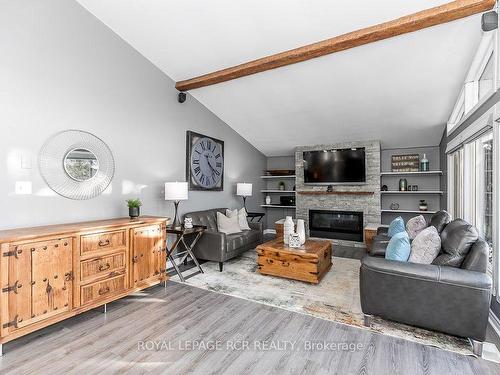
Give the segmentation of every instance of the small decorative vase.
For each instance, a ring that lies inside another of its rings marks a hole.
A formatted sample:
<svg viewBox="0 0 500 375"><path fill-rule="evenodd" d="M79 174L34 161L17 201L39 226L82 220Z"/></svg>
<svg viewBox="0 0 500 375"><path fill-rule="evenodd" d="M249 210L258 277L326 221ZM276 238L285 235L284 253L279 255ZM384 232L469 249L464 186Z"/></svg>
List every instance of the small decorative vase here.
<svg viewBox="0 0 500 375"><path fill-rule="evenodd" d="M136 218L140 216L140 207L129 207L129 215L132 219Z"/></svg>
<svg viewBox="0 0 500 375"><path fill-rule="evenodd" d="M184 227L185 229L189 229L193 228L192 218L185 218L184 221Z"/></svg>
<svg viewBox="0 0 500 375"><path fill-rule="evenodd" d="M300 241L300 245L302 245L304 244L306 239L305 230L305 225L304 220L300 219L298 219L297 222L297 233L299 237Z"/></svg>
<svg viewBox="0 0 500 375"><path fill-rule="evenodd" d="M268 194L265 199L265 201L266 205L270 205L271 203L271 198Z"/></svg>
<svg viewBox="0 0 500 375"><path fill-rule="evenodd" d="M394 202L392 204L391 202L390 209L393 210L398 210L400 206L399 205L398 203Z"/></svg>
<svg viewBox="0 0 500 375"><path fill-rule="evenodd" d="M412 191L418 191L418 185L413 185L412 187Z"/></svg>
<svg viewBox="0 0 500 375"><path fill-rule="evenodd" d="M429 171L429 161L426 157L426 154L424 154L423 157L420 162L420 170L423 171Z"/></svg>
<svg viewBox="0 0 500 375"><path fill-rule="evenodd" d="M422 211L427 211L428 209L428 205L426 201L424 200L420 200L419 206L419 210Z"/></svg>
<svg viewBox="0 0 500 375"><path fill-rule="evenodd" d="M280 191L284 191L286 187L285 188L285 183L282 181L280 181L279 184L279 189Z"/></svg>
<svg viewBox="0 0 500 375"><path fill-rule="evenodd" d="M291 233L289 237L289 247L293 248L297 248L301 246L300 239L300 237L298 233Z"/></svg>
<svg viewBox="0 0 500 375"><path fill-rule="evenodd" d="M399 191L407 191L408 185L407 179L403 178L399 180Z"/></svg>
<svg viewBox="0 0 500 375"><path fill-rule="evenodd" d="M284 236L283 240L286 246L287 244L288 246L290 234L294 233L294 223L291 216L286 216L286 218L284 224L284 229L283 227L284 232Z"/></svg>

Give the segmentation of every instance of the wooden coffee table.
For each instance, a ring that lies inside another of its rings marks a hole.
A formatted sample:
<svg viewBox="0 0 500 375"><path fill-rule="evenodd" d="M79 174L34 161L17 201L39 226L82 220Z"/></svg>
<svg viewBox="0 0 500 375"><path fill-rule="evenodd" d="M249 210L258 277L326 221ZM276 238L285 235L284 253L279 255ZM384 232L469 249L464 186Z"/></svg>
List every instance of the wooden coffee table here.
<svg viewBox="0 0 500 375"><path fill-rule="evenodd" d="M258 262L258 269L260 274L276 276L318 284L321 279L330 269L332 265L331 259L332 249L332 245L330 241L312 240L307 240L301 248L291 248L285 245L281 239L275 239L257 246Z"/></svg>

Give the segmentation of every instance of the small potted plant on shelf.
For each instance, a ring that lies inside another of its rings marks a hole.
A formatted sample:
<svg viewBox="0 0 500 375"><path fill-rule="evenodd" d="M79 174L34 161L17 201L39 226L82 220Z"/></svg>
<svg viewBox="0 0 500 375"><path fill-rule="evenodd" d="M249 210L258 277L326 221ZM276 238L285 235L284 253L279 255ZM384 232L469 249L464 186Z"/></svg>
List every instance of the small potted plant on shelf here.
<svg viewBox="0 0 500 375"><path fill-rule="evenodd" d="M132 219L136 218L140 216L140 208L142 205L142 203L140 199L130 199L126 201L129 209L129 215L131 219Z"/></svg>

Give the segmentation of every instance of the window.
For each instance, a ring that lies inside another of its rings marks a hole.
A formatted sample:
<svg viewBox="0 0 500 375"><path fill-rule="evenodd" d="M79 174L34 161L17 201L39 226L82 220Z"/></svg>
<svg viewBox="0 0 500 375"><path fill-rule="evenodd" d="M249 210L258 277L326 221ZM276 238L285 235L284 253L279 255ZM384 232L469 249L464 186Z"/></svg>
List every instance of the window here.
<svg viewBox="0 0 500 375"><path fill-rule="evenodd" d="M463 217L463 199L464 195L463 182L463 155L464 151L462 147L448 156L448 174L449 178L448 185L450 188L450 193L448 197L448 206L450 214L455 218L459 218Z"/></svg>
<svg viewBox="0 0 500 375"><path fill-rule="evenodd" d="M457 125L472 112L473 109L483 102L496 90L495 71L495 53L494 44L496 31L492 32L484 33L481 42L465 80L463 86L452 113L447 123L447 133L450 134Z"/></svg>
<svg viewBox="0 0 500 375"><path fill-rule="evenodd" d="M494 90L494 57L493 52L490 56L486 66L479 79L479 101L486 96Z"/></svg>
<svg viewBox="0 0 500 375"><path fill-rule="evenodd" d="M475 198L473 202L473 206L474 224L477 228L482 236L490 246L490 272L492 269L493 261L492 257L493 241L493 133L490 132L473 143L474 160L475 168L473 176L472 187L475 191Z"/></svg>
<svg viewBox="0 0 500 375"><path fill-rule="evenodd" d="M478 230L480 235L488 244L490 248L489 265L489 271L491 275L493 271L493 169L493 134L491 130L478 138L467 143L462 147L448 156L449 179L450 193L448 205L450 212L454 218L462 218L475 226Z"/></svg>

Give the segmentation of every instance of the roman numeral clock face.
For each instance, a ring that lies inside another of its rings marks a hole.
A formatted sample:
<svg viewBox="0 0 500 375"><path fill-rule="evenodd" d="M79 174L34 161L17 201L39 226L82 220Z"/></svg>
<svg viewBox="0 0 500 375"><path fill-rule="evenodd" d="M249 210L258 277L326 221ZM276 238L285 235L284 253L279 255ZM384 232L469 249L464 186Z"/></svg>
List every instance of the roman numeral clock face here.
<svg viewBox="0 0 500 375"><path fill-rule="evenodd" d="M205 137L200 137L193 145L191 150L190 165L192 179L200 187L206 189L211 189L219 187L222 187L223 169L223 152L220 144L212 139Z"/></svg>

